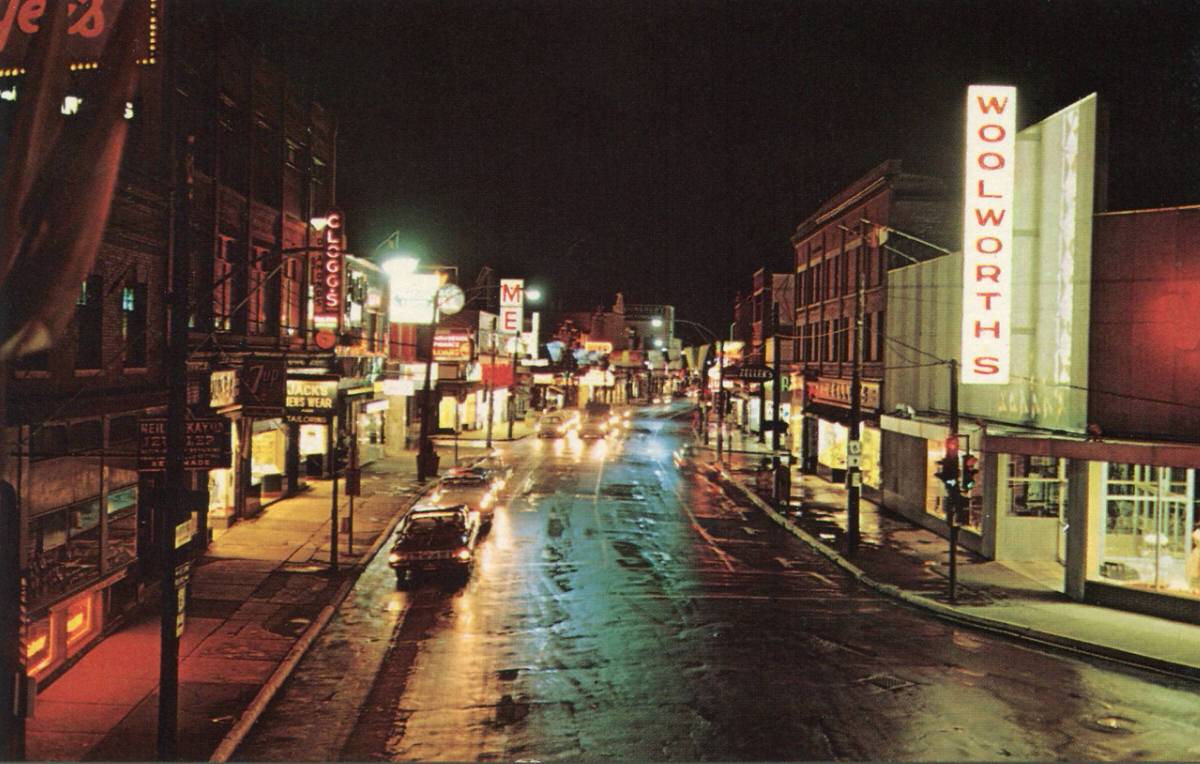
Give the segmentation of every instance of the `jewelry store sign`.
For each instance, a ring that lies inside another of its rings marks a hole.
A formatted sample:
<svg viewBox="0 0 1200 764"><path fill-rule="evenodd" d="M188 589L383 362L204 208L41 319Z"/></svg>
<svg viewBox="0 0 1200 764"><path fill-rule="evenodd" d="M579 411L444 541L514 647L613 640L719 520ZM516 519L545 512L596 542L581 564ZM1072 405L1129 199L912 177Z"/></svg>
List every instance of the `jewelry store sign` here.
<svg viewBox="0 0 1200 764"><path fill-rule="evenodd" d="M185 427L184 468L188 470L205 470L229 468L232 464L231 431L231 420L224 417L205 417L186 420ZM167 431L168 421L166 417L146 417L139 420L138 471L164 471L167 454Z"/></svg>
<svg viewBox="0 0 1200 764"><path fill-rule="evenodd" d="M847 408L851 407L852 386L850 381L838 379L823 379L807 382L808 394L810 401L829 404ZM878 382L861 382L861 402L862 409L878 410L880 405L880 388Z"/></svg>

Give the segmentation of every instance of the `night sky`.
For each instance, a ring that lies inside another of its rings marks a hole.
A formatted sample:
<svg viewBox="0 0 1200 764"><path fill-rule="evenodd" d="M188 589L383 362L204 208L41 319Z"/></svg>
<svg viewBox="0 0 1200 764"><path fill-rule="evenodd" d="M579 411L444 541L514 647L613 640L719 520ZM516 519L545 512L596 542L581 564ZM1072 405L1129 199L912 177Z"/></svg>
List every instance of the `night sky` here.
<svg viewBox="0 0 1200 764"><path fill-rule="evenodd" d="M468 282L482 265L541 284L558 307L581 309L610 304L619 290L628 302L675 303L681 316L719 328L729 325L733 295L761 264L782 271L791 264L790 234L822 201L887 158L901 158L909 171L940 175L956 190L961 181L962 103L972 81L1017 85L1021 128L1096 90L1110 111L1109 209L1126 209L1200 203L1200 2L728 2L618 1L500 2L432 0L230 0L234 17L268 30L263 43L312 68L321 96L339 118L338 199L347 216L352 250L364 255L395 229L426 261L457 264Z"/></svg>

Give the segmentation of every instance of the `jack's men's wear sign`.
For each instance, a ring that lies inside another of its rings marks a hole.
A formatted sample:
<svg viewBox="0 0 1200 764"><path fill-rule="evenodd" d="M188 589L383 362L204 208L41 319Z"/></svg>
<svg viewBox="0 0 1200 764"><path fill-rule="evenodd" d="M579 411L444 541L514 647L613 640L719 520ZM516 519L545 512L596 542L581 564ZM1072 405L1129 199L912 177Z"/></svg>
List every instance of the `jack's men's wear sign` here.
<svg viewBox="0 0 1200 764"><path fill-rule="evenodd" d="M1013 218L1014 175L1016 136L1016 88L1006 86L976 86L969 86L967 99L963 261L962 380L964 384L1007 384L1009 380L1012 306Z"/></svg>

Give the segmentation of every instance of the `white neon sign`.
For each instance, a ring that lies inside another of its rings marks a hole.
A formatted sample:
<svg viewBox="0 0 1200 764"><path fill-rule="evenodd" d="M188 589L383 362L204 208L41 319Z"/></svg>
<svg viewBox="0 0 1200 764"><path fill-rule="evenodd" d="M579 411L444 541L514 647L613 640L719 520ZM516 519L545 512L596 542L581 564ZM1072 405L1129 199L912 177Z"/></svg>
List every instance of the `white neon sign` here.
<svg viewBox="0 0 1200 764"><path fill-rule="evenodd" d="M1008 86L973 86L968 87L966 123L966 152L963 245L962 381L966 384L1006 384L1009 380L1012 301L1013 204L1016 131L1016 88Z"/></svg>

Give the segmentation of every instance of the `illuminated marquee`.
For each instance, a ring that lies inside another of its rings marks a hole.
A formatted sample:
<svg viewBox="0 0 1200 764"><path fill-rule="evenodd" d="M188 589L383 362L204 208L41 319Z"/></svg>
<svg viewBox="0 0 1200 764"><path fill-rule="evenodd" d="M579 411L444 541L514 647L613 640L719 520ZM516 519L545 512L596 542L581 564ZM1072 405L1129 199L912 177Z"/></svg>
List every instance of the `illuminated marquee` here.
<svg viewBox="0 0 1200 764"><path fill-rule="evenodd" d="M317 326L330 327L337 327L342 313L345 240L342 214L335 210L329 212L326 217L326 226L323 232L323 243L324 251L316 256L313 281L314 293L314 322Z"/></svg>
<svg viewBox="0 0 1200 764"><path fill-rule="evenodd" d="M967 99L963 258L962 383L1006 384L1009 380L1012 300L1011 277L1013 242L1012 229L1016 125L1016 89L1008 86L969 86Z"/></svg>

